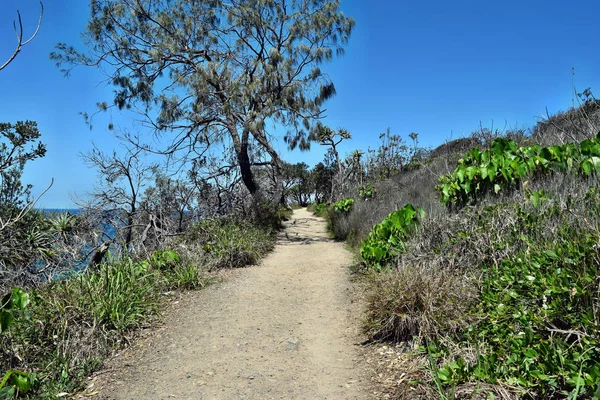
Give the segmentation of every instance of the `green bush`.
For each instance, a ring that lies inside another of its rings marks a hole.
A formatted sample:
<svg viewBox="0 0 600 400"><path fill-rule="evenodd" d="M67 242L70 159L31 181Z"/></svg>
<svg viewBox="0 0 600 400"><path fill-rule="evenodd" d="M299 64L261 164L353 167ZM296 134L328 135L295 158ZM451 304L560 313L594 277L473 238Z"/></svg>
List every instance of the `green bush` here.
<svg viewBox="0 0 600 400"><path fill-rule="evenodd" d="M110 261L101 265L98 272L84 274L70 281L67 285L72 285L72 289L80 292L79 300L81 309L87 313L90 319L119 332L123 332L146 323L154 316L158 314L160 302L158 290L161 286L161 278L160 269L153 268L147 261L135 262L130 258L126 258L120 261Z"/></svg>
<svg viewBox="0 0 600 400"><path fill-rule="evenodd" d="M401 209L391 213L381 222L373 227L369 235L364 240L361 245L360 252L361 256L367 265L378 270L382 270L387 262L396 255L405 251L405 242L418 224L420 218L424 217L425 213L422 208L407 204Z"/></svg>
<svg viewBox="0 0 600 400"><path fill-rule="evenodd" d="M490 149L483 152L476 148L471 150L464 158L459 160L458 165L452 173L441 176L436 187L441 196L441 200L444 204L460 206L470 204L474 204L481 195L492 192L497 193L514 187L524 179L537 175L553 172L575 172L587 177L600 170L600 136L593 140L585 140L578 144L568 143L561 146L557 145L544 147L538 145L519 147L516 142L501 138L495 139Z"/></svg>
<svg viewBox="0 0 600 400"><path fill-rule="evenodd" d="M208 266L213 269L230 268L238 268L257 263L260 259L274 247L275 239L272 231L252 224L248 222L225 219L212 219L199 222L191 228L186 237L187 242L199 244L206 255Z"/></svg>
<svg viewBox="0 0 600 400"><path fill-rule="evenodd" d="M328 208L327 204L323 203L319 203L321 204L316 205L314 209L314 214L317 216L322 217L326 216Z"/></svg>
<svg viewBox="0 0 600 400"><path fill-rule="evenodd" d="M458 244L462 242L481 247L488 256L483 256L472 272L480 275L478 300L464 312L476 322L454 335L443 337L436 347L445 361L431 371L444 387L453 387L464 384L498 385L515 388L525 398L597 398L600 394L600 320L597 311L600 288L597 283L600 276L597 245L600 240L600 193L595 186L584 193L576 188L556 193L549 190L524 193L524 199L479 210L477 235L456 232L449 241L455 249L463 250ZM507 228L498 233L499 218L504 219ZM458 349L464 349L464 357ZM475 359L472 350L477 349Z"/></svg>
<svg viewBox="0 0 600 400"><path fill-rule="evenodd" d="M573 236L577 233L565 228L556 242L533 247L528 252L506 259L496 268L489 266L484 270L487 275L482 282L481 303L476 307L480 322L472 327L466 334L468 341L485 345L486 351L480 356L477 368L469 371L473 377L489 382L501 381L509 385L515 385L530 389L542 397L561 391L582 395L600 395L600 321L595 310L598 298L598 279L600 272L595 246L600 238L587 235Z"/></svg>
<svg viewBox="0 0 600 400"><path fill-rule="evenodd" d="M360 198L364 200L371 199L373 198L376 192L376 188L373 185L369 184L368 185L360 186L357 191Z"/></svg>
<svg viewBox="0 0 600 400"><path fill-rule="evenodd" d="M352 198L345 198L334 203L333 207L333 211L337 213L349 213L352 208L354 204L354 199Z"/></svg>
<svg viewBox="0 0 600 400"><path fill-rule="evenodd" d="M281 229L283 227L282 222L290 219L293 212L292 210L281 205L281 204L266 200L257 201L253 200L244 218L241 222L253 225L267 231L273 231Z"/></svg>
<svg viewBox="0 0 600 400"><path fill-rule="evenodd" d="M30 297L28 293L19 288L14 288L11 292L5 295L0 301L0 334L4 333L14 325L18 323L21 318L29 318L29 313L25 310L30 301ZM13 369L1 372L4 372L0 381L0 398L12 398L28 392L33 389L37 382L37 378L36 374Z"/></svg>

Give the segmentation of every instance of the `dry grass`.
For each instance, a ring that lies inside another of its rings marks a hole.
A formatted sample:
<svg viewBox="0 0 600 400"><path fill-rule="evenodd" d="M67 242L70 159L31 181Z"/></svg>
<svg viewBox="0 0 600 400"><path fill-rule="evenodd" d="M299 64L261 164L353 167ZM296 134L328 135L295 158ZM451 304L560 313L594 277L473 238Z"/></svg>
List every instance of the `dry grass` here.
<svg viewBox="0 0 600 400"><path fill-rule="evenodd" d="M422 207L428 213L443 211L443 207L439 201L439 195L434 189L439 175L451 171L454 167L458 158L455 154L448 157L439 157L423 163L419 168L401 173L387 180L374 183L377 192L373 198L366 200L358 199L357 192L353 189L345 193L345 197L352 197L357 198L350 214L337 214L330 212L328 216L329 224L329 229L337 240L346 240L352 247L359 247L374 225L382 221L390 212L402 208L408 203Z"/></svg>
<svg viewBox="0 0 600 400"><path fill-rule="evenodd" d="M425 265L403 267L393 272L375 277L368 293L367 304L366 333L377 339L398 341L411 339L415 336L429 339L438 338L445 334L459 331L473 322L467 311L473 304L478 292L474 277L468 274L447 269L438 270L432 269Z"/></svg>
<svg viewBox="0 0 600 400"><path fill-rule="evenodd" d="M590 139L596 136L600 130L600 101L591 101L576 108L561 112L551 116L547 115L533 128L532 140L541 145L549 145L562 144L568 142L579 142L585 139Z"/></svg>

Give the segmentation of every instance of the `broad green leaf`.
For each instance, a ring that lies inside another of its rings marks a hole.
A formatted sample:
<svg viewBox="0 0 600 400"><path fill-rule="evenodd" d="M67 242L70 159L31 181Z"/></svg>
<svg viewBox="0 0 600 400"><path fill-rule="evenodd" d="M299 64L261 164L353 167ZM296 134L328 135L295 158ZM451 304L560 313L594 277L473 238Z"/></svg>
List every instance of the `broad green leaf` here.
<svg viewBox="0 0 600 400"><path fill-rule="evenodd" d="M593 165L591 161L588 158L581 163L581 170L583 171L584 175L589 176L591 175L593 169Z"/></svg>
<svg viewBox="0 0 600 400"><path fill-rule="evenodd" d="M28 293L19 288L14 288L13 291L12 299L13 303L14 306L20 309L24 309L29 303L30 302L30 298Z"/></svg>
<svg viewBox="0 0 600 400"><path fill-rule="evenodd" d="M463 166L460 167L456 169L455 174L461 183L464 182L465 176L465 167Z"/></svg>
<svg viewBox="0 0 600 400"><path fill-rule="evenodd" d="M4 332L12 325L13 321L13 311L9 309L2 309L4 310L0 310L0 333Z"/></svg>

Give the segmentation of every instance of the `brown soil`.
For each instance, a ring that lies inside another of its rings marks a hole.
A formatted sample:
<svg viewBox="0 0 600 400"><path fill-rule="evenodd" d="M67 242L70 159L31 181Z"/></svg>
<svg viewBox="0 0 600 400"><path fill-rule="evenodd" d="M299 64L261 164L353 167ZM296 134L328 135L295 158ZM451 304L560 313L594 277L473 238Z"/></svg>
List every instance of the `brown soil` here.
<svg viewBox="0 0 600 400"><path fill-rule="evenodd" d="M324 222L303 209L296 211L284 230L274 251L258 266L233 271L224 282L182 297L165 316L164 325L138 341L135 345L111 361L91 381L87 393L104 399L371 399L360 355L357 317L362 313L353 297L347 269L353 257L343 246L328 239Z"/></svg>

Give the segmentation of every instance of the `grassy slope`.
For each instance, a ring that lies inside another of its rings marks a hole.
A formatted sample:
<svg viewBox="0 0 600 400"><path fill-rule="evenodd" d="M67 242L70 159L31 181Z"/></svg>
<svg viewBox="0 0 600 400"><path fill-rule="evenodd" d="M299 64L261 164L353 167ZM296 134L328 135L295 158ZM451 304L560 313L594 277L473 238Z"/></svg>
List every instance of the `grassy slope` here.
<svg viewBox="0 0 600 400"><path fill-rule="evenodd" d="M412 393L406 396L467 397L475 393L483 399L489 393L501 398L538 398L591 397L598 394L600 379L600 353L598 328L600 323L599 281L600 203L600 179L597 175L587 178L554 174L533 179L507 194L487 196L476 205L452 212L441 205L434 188L438 175L452 171L458 156L446 153L428 163L424 168L376 184L377 196L368 202L358 201L348 215L330 212L331 228L336 236L357 247L374 224L379 222L391 211L409 203L423 207L428 213L407 244L407 252L398 257L391 272L371 275L366 330L373 338L414 343L419 349L410 351L428 373L413 369L409 378L426 383L421 385L407 384L411 380L404 377L396 393ZM565 114L561 114L550 124L538 126L532 140L546 144L593 136L589 124L576 120L565 121ZM559 136L576 124L583 126L589 131ZM600 114L593 114L592 124Z"/></svg>

